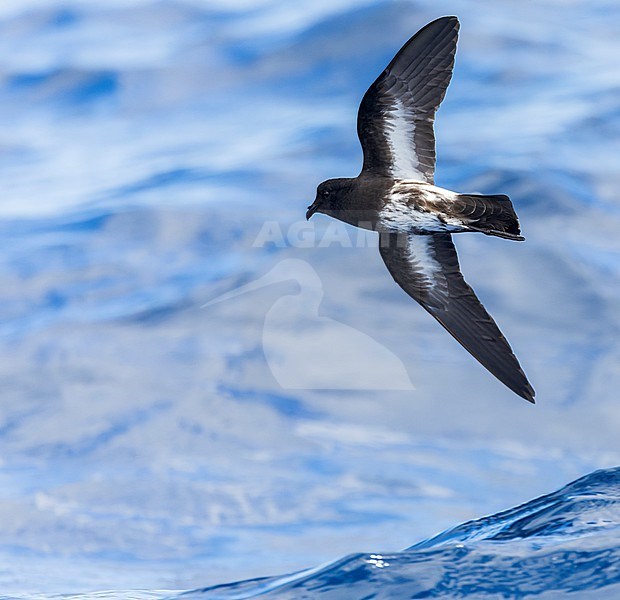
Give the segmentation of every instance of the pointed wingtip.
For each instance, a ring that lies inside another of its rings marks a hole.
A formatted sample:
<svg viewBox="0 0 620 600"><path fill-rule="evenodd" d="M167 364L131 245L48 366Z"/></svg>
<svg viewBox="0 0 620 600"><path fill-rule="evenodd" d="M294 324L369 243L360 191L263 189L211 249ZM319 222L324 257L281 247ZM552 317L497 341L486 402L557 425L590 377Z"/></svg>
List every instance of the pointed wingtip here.
<svg viewBox="0 0 620 600"><path fill-rule="evenodd" d="M430 22L419 31L438 26L442 26L449 25L458 31L460 27L460 22L456 16L444 16L436 19Z"/></svg>
<svg viewBox="0 0 620 600"><path fill-rule="evenodd" d="M516 394L531 404L536 404L535 397L536 393L519 364L518 367L518 372L517 379L509 382L503 381L504 384Z"/></svg>
<svg viewBox="0 0 620 600"><path fill-rule="evenodd" d="M534 389L530 386L528 386L528 388L524 390L520 390L520 391L516 393L527 401L532 404L536 404L535 399L535 393Z"/></svg>
<svg viewBox="0 0 620 600"><path fill-rule="evenodd" d="M433 22L433 23L440 22L452 22L457 28L461 25L460 24L458 17L451 15L447 15L449 16L444 16L439 18L434 21Z"/></svg>

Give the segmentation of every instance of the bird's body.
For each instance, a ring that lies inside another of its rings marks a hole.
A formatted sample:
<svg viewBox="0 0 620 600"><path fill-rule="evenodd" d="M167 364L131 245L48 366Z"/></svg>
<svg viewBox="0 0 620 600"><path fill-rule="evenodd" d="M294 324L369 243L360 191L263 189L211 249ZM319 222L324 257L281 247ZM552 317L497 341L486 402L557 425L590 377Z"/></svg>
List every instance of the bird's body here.
<svg viewBox="0 0 620 600"><path fill-rule="evenodd" d="M387 233L413 233L417 234L469 232L474 231L521 241L516 215L508 197L502 195L494 196L460 194L423 181L375 176L362 173L357 178L329 180L330 188L338 193L339 205L333 210L327 209L320 211L357 227Z"/></svg>
<svg viewBox="0 0 620 600"><path fill-rule="evenodd" d="M504 336L461 275L455 248L451 239L452 233L475 232L521 241L519 222L510 199L503 195L462 194L436 186L434 182L435 160L435 143L433 125L435 113L444 96L452 75L459 25L456 17L443 17L427 25L408 41L364 95L358 114L358 133L364 153L363 169L357 177L326 180L318 186L317 195L306 216L320 212L355 226L379 232L379 247L382 258L396 282L445 327L471 354L508 387L530 402L534 402L534 392Z"/></svg>

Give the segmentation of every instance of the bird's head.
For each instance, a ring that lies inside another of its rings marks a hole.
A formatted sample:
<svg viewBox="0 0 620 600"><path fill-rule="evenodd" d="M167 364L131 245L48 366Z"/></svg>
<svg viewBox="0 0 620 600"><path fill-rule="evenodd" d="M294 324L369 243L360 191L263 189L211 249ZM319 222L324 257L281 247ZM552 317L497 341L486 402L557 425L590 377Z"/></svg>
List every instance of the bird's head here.
<svg viewBox="0 0 620 600"><path fill-rule="evenodd" d="M306 215L306 219L308 219L317 212L329 215L342 210L345 197L351 186L351 179L331 179L323 182L318 186L315 200L308 208Z"/></svg>

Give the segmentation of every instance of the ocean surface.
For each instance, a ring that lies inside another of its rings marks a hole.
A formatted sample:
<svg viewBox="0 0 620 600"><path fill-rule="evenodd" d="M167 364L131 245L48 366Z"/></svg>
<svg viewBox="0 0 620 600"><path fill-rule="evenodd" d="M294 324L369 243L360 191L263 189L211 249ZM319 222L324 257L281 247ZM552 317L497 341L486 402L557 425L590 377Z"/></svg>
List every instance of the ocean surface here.
<svg viewBox="0 0 620 600"><path fill-rule="evenodd" d="M6 0L0 11L0 598L74 598L254 597L303 598L481 597L618 598L620 453L620 38L617 33L620 5L614 0L468 1L308 0ZM404 42L425 23L448 13L460 17L461 34L453 81L437 117L437 185L464 192L509 194L520 216L525 244L463 233L456 239L463 272L508 338L538 394L534 407L502 387L394 284L378 256L375 240L317 214L308 225L303 217L320 180L357 174L362 158L354 127L358 104L365 90Z"/></svg>
<svg viewBox="0 0 620 600"><path fill-rule="evenodd" d="M382 554L373 553L352 555L325 566L284 577L267 578L193 591L177 596L178 600L188 599L277 598L301 599L318 597L335 599L358 598L520 598L525 597L550 598L615 598L620 597L620 549L617 544L620 528L620 467L595 472L576 481L558 491L507 511L482 519L465 523L401 552Z"/></svg>

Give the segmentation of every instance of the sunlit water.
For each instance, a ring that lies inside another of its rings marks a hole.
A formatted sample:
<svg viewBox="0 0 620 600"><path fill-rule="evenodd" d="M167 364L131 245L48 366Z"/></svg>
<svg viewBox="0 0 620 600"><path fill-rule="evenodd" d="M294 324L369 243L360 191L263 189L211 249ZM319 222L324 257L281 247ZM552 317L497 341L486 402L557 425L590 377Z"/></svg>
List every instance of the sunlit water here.
<svg viewBox="0 0 620 600"><path fill-rule="evenodd" d="M505 512L464 524L398 553L352 555L326 566L279 578L270 578L210 588L183 594L180 598L222 599L263 597L270 598L447 598L479 597L510 598L532 596L555 599L572 593L582 597L616 597L620 592L620 580L618 536L620 527L620 467L593 473L551 494Z"/></svg>
<svg viewBox="0 0 620 600"><path fill-rule="evenodd" d="M500 574L530 573L533 594L560 593L576 581L547 567L574 552L581 595L615 581L602 556L615 557L615 471L584 480L610 501L595 517L568 492L560 492L555 505L520 509L499 527L512 533L500 541L490 521L481 521L474 541L466 528L403 553L401 549L462 522L519 505L595 470L620 464L620 259L620 94L617 2L515 2L249 1L122 2L30 0L0 5L0 378L0 594L27 599L56 593L114 597L154 597L264 576L272 593L286 598L291 589L339 594L355 571L367 593L439 593L452 577L472 585L453 592L501 595ZM522 244L467 234L457 239L463 270L508 337L537 391L537 406L530 406L495 381L394 284L371 244L356 244L355 231L331 229L327 217L316 216L308 230L299 227L318 181L357 173L361 160L354 119L361 95L401 44L423 24L442 14L458 14L462 25L455 77L437 119L438 185L462 191L510 194L528 240ZM375 348L413 389L319 389L281 373L308 375L300 348L319 343L317 323L326 326L323 375L342 379L357 371L373 380ZM538 507L542 519L606 524L554 529L553 538L516 534ZM283 266L306 265L280 281L218 303L206 304ZM325 567L286 582L276 577L327 563ZM591 576L585 554L591 550L602 577ZM490 571L476 579L471 570L487 557ZM389 557L390 568L377 567L370 554ZM255 584L239 584L246 597L258 592Z"/></svg>

